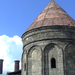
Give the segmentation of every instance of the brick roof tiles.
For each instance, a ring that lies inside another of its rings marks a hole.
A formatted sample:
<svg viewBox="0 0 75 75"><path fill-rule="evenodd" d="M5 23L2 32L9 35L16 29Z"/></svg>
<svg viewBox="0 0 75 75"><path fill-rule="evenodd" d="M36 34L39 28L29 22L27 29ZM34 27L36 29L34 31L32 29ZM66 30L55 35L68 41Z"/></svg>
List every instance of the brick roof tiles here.
<svg viewBox="0 0 75 75"><path fill-rule="evenodd" d="M63 9L53 0L51 0L51 1L45 8L41 13L34 21L29 27L26 31L26 32L32 29L39 28L37 27L50 26L58 25L63 26L74 26L75 28L75 22Z"/></svg>

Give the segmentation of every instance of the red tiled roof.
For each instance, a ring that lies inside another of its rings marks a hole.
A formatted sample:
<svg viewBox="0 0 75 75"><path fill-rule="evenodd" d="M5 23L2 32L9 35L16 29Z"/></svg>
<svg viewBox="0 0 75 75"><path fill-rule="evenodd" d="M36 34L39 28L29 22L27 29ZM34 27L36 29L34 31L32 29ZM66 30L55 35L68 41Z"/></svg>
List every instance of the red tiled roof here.
<svg viewBox="0 0 75 75"><path fill-rule="evenodd" d="M61 26L74 26L75 28L75 22L63 9L53 0L51 0L51 1L45 8L41 13L34 21L29 27L26 31L26 32L32 29L39 28L37 27L50 26L58 25Z"/></svg>

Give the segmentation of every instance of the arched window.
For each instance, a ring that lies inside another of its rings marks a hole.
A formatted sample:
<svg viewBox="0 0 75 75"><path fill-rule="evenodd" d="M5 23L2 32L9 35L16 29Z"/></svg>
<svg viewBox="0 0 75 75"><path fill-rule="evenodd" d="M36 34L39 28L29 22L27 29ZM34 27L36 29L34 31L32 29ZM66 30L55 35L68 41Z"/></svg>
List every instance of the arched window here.
<svg viewBox="0 0 75 75"><path fill-rule="evenodd" d="M56 68L56 61L53 57L51 60L51 68Z"/></svg>

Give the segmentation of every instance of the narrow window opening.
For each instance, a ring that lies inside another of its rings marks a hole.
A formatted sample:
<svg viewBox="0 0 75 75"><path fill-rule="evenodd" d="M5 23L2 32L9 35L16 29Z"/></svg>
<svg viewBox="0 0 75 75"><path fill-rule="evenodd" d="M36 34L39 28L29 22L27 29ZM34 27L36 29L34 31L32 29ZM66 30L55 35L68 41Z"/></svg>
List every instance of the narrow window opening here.
<svg viewBox="0 0 75 75"><path fill-rule="evenodd" d="M24 65L24 71L26 71L26 62Z"/></svg>
<svg viewBox="0 0 75 75"><path fill-rule="evenodd" d="M51 60L51 68L56 68L56 61L53 57Z"/></svg>

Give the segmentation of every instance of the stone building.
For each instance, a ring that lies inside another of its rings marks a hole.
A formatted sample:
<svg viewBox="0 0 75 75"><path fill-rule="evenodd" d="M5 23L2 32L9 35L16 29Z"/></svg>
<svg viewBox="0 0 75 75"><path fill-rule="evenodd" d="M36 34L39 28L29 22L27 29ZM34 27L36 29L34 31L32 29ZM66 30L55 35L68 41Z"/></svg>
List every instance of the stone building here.
<svg viewBox="0 0 75 75"><path fill-rule="evenodd" d="M65 12L67 11L65 11L53 0L51 0L51 1L41 13L29 27L22 36L23 47L22 62L22 66L21 75L75 75L75 21Z"/></svg>

